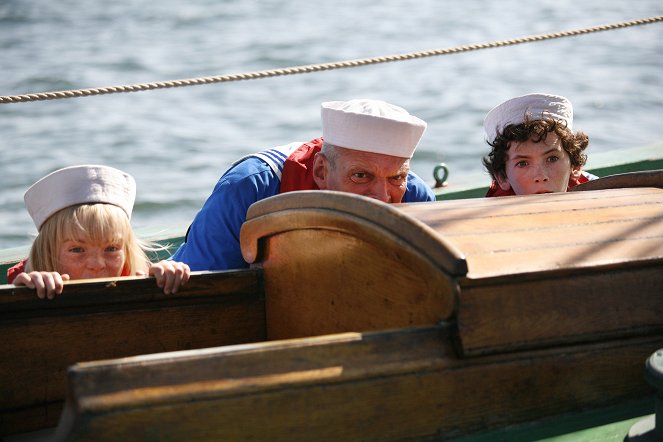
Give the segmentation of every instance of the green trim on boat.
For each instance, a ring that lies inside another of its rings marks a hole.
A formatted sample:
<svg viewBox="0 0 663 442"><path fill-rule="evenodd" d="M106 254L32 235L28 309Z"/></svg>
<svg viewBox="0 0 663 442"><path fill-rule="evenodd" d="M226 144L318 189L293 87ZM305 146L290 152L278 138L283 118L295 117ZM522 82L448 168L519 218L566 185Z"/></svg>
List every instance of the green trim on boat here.
<svg viewBox="0 0 663 442"><path fill-rule="evenodd" d="M522 442L540 441L553 442L587 442L594 441L611 442L623 441L632 425L654 412L654 398L652 396L643 399L599 410L591 410L569 414L494 431L482 433L453 440L459 442L486 442L499 441Z"/></svg>

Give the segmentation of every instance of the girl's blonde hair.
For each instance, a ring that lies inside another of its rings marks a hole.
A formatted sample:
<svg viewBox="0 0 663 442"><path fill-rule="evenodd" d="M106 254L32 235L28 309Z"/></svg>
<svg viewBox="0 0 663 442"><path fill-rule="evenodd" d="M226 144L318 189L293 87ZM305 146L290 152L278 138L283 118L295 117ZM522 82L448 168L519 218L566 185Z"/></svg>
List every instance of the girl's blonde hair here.
<svg viewBox="0 0 663 442"><path fill-rule="evenodd" d="M68 207L60 210L48 218L41 227L32 245L28 261L26 265L26 271L59 271L58 255L61 244L68 240L79 240L83 239L95 243L115 243L122 244L126 258L122 272L123 275L136 275L137 271L148 271L150 264L146 251L153 250L151 245L138 239L134 233L126 213L118 207L111 204L99 203L95 204L82 204Z"/></svg>

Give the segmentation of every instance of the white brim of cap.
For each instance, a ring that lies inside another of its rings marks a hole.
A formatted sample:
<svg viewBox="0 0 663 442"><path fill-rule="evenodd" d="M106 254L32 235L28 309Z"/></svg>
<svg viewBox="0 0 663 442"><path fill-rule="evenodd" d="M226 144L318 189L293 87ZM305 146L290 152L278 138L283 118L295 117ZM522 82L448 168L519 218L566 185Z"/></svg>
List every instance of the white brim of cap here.
<svg viewBox="0 0 663 442"><path fill-rule="evenodd" d="M119 206L130 219L136 195L136 186L134 178L130 175L112 167L96 165L81 165L60 169L44 177L31 186L26 192L24 196L25 205L37 228L40 229L42 225L51 215L64 208L80 204L105 203Z"/></svg>

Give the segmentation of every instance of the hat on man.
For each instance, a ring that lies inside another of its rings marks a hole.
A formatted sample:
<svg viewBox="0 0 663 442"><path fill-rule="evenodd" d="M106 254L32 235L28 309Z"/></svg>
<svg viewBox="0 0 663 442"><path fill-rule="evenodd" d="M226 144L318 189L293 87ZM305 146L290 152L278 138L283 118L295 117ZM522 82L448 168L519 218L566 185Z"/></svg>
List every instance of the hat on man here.
<svg viewBox="0 0 663 442"><path fill-rule="evenodd" d="M539 93L534 93L513 98L502 103L491 110L486 116L484 122L484 129L489 142L493 142L499 133L508 125L515 125L523 123L526 117L535 120L550 118L563 122L571 131L573 122L573 108L571 102L566 98L562 96Z"/></svg>
<svg viewBox="0 0 663 442"><path fill-rule="evenodd" d="M379 100L365 99L356 99L348 101L332 101L322 103L321 108L322 130L325 142L339 147L405 158L411 158L426 128L427 124L422 120L408 113L405 109Z"/></svg>
<svg viewBox="0 0 663 442"><path fill-rule="evenodd" d="M38 229L40 229L43 223L56 212L67 207L80 204L106 203L120 207L130 219L136 194L136 186L134 178L130 175L112 167L95 165L81 165L63 168L51 173L38 181L27 190L24 196L24 200L28 211Z"/></svg>

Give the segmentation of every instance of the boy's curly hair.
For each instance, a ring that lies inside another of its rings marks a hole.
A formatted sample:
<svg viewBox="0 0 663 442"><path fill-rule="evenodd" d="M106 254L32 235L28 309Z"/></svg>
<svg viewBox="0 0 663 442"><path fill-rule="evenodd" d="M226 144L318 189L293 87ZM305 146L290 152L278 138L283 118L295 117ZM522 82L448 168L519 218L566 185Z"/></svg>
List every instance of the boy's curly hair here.
<svg viewBox="0 0 663 442"><path fill-rule="evenodd" d="M512 141L523 142L530 140L536 143L540 142L546 138L548 134L553 132L560 138L563 148L569 155L572 167L583 167L588 157L583 153L589 143L589 137L584 133L579 131L574 134L565 123L550 118L534 119L526 117L524 122L516 125L512 124L499 131L494 141L488 143L492 148L490 152L482 161L484 166L495 181L499 175L504 178L508 151Z"/></svg>

